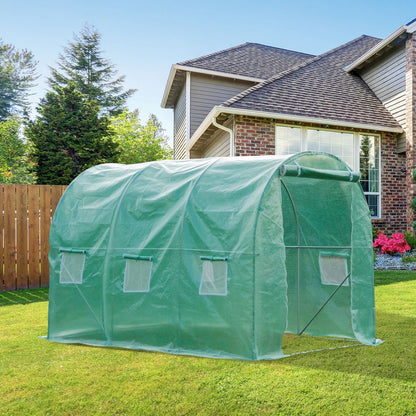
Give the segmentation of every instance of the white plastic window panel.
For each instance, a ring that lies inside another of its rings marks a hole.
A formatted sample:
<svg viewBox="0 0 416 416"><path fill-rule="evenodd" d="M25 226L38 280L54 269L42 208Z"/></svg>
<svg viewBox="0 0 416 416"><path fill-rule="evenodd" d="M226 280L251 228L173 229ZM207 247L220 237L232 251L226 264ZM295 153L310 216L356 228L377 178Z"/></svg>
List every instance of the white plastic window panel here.
<svg viewBox="0 0 416 416"><path fill-rule="evenodd" d="M202 273L199 291L199 295L205 295L226 296L227 294L228 263L226 258L212 258L212 259L201 257L202 263Z"/></svg>
<svg viewBox="0 0 416 416"><path fill-rule="evenodd" d="M151 279L152 269L153 262L151 257L129 257L125 256L126 263L124 275L124 280L123 291L127 293L130 292L140 292L145 293L150 291L150 283Z"/></svg>
<svg viewBox="0 0 416 416"><path fill-rule="evenodd" d="M347 258L342 256L322 255L321 253L319 260L321 276L321 280L322 284L327 285L334 285L339 286L344 280L348 274L348 267ZM349 278L343 284L343 286L349 286Z"/></svg>
<svg viewBox="0 0 416 416"><path fill-rule="evenodd" d="M60 276L59 281L62 284L82 284L83 279L83 275L85 264L85 259L86 255L85 252L80 252L62 251L61 258Z"/></svg>

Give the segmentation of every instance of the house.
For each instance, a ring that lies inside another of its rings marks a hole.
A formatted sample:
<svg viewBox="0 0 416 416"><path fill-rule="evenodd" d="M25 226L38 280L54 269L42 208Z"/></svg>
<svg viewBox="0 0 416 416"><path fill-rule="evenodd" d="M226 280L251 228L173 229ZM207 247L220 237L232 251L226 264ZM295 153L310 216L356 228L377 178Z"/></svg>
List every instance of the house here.
<svg viewBox="0 0 416 416"><path fill-rule="evenodd" d="M361 171L361 184L371 212L374 227L390 233L410 229L414 218L411 202L415 196L412 173L416 165L416 18L384 39L380 39L364 35L336 48L317 56L254 43L246 43L208 55L172 65L162 101L162 107L174 109L174 159L201 158L216 156L283 155L306 150L324 151L337 155L354 170Z"/></svg>

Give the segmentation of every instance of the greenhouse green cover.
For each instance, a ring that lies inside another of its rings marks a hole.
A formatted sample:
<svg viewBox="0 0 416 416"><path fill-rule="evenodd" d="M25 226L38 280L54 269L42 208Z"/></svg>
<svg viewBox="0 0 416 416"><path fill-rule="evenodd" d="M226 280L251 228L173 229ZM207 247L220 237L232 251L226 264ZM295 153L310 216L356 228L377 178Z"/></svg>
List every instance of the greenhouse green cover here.
<svg viewBox="0 0 416 416"><path fill-rule="evenodd" d="M151 162L133 165L104 164L87 170L74 180L63 195L53 218L50 234L50 294L48 339L59 342L162 351L180 354L252 360L283 358L282 337L285 332L356 339L366 345L376 345L375 330L373 258L370 215L357 175L336 157L323 153L305 152L285 157L250 157Z"/></svg>

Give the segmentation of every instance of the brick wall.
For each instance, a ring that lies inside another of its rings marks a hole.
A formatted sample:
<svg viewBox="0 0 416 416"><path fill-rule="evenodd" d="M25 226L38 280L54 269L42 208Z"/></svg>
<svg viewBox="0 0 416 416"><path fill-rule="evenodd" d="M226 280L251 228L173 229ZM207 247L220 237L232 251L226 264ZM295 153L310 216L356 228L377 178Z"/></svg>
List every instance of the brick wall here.
<svg viewBox="0 0 416 416"><path fill-rule="evenodd" d="M406 158L405 154L397 154L397 139L396 135L389 133L381 133L381 164L382 176L381 180L382 200L382 218L378 220L373 220L374 227L389 234L400 231L406 230ZM276 123L293 125L293 122L282 120L278 120L247 116L236 116L235 121L235 151L237 156L271 155L275 154L275 127ZM321 128L328 128L328 126L307 123L302 126ZM372 131L359 130L363 133L375 133ZM340 131L346 128L339 127Z"/></svg>
<svg viewBox="0 0 416 416"><path fill-rule="evenodd" d="M235 120L235 156L242 156L267 155L275 155L275 123L271 120L258 117L241 116L237 116Z"/></svg>
<svg viewBox="0 0 416 416"><path fill-rule="evenodd" d="M397 139L395 135L390 133L381 133L381 205L382 219L372 221L375 228L389 234L406 230L406 154L397 154Z"/></svg>
<svg viewBox="0 0 416 416"><path fill-rule="evenodd" d="M407 197L407 223L408 229L411 229L411 225L415 218L414 213L410 205L413 199L416 195L415 186L413 182L412 172L416 165L416 89L416 32L410 35L406 43L406 133L406 150L407 158L406 165L407 171L406 180L406 184L408 192Z"/></svg>

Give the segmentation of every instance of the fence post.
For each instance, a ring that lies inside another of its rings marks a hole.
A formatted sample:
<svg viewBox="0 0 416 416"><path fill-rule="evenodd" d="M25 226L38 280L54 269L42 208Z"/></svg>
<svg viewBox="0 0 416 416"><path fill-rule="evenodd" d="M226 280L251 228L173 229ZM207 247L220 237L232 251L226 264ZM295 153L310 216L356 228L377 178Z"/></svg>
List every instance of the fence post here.
<svg viewBox="0 0 416 416"><path fill-rule="evenodd" d="M4 274L3 278L4 284L4 290L12 290L16 289L16 260L15 237L16 228L15 225L15 186L11 185L4 185L3 191L4 215Z"/></svg>
<svg viewBox="0 0 416 416"><path fill-rule="evenodd" d="M15 186L16 190L16 207L17 229L17 285L17 289L23 289L28 288L28 218L27 195L27 186L25 185Z"/></svg>
<svg viewBox="0 0 416 416"><path fill-rule="evenodd" d="M28 186L28 202L29 234L29 288L35 288L40 286L40 272L39 268L40 262L40 252L39 229L39 186Z"/></svg>
<svg viewBox="0 0 416 416"><path fill-rule="evenodd" d="M45 287L49 285L49 263L48 259L49 245L49 232L51 221L51 187L46 185L42 185L40 189L40 203L41 211L40 209L41 243L41 253L40 257L41 263L41 281L40 283L41 287Z"/></svg>

